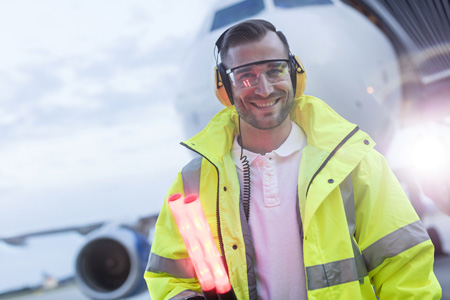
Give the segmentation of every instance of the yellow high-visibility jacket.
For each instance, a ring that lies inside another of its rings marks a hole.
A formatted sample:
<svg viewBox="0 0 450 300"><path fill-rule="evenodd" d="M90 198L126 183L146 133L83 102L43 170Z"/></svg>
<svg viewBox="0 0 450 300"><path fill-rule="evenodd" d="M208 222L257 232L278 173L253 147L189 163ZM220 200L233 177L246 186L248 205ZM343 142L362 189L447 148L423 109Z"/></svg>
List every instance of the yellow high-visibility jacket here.
<svg viewBox="0 0 450 300"><path fill-rule="evenodd" d="M306 133L307 144L302 153L298 182L298 215L302 225L303 250L308 299L376 299L374 291L381 300L440 299L442 291L433 271L434 249L426 231L383 156L373 149L374 143L368 135L341 117L323 102L316 98L304 95L296 100L290 116ZM240 201L240 187L235 165L230 154L234 137L238 131L238 116L233 105L224 109L215 116L203 131L182 144L201 155L183 168L170 188L156 224L155 233L145 277L152 300L167 299L187 299L191 296L200 295L201 289L177 226L167 203L167 197L175 193L189 194L199 193L202 205L219 251L223 257L233 288L238 299L256 299L256 279L253 266L254 260L249 228Z"/></svg>

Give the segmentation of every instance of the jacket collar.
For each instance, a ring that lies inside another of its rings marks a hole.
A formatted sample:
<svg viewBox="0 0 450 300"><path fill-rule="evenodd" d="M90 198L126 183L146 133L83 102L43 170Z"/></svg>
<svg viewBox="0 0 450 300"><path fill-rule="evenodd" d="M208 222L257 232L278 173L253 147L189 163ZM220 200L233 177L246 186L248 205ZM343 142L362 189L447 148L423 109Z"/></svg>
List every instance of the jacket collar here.
<svg viewBox="0 0 450 300"><path fill-rule="evenodd" d="M344 137L357 126L345 120L320 99L310 96L303 95L299 98L294 99L295 102L290 115L291 119L302 128L306 135L308 144L329 153L341 142ZM238 133L238 115L233 105L225 108L214 116L205 128L192 138L182 143L187 147L213 161L221 161L224 155L228 154L232 148L235 135Z"/></svg>

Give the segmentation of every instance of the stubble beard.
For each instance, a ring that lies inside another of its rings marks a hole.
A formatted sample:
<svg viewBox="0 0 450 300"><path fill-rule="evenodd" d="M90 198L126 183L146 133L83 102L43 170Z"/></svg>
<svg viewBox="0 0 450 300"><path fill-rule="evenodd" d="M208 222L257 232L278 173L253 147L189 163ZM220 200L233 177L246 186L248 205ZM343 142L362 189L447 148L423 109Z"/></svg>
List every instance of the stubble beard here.
<svg viewBox="0 0 450 300"><path fill-rule="evenodd" d="M235 106L238 113L241 118L247 123L253 127L257 129L264 130L268 130L273 129L277 127L282 124L285 119L289 116L294 103L293 95L293 91L285 92L279 91L269 96L272 98L276 98L282 100L282 98L287 97L287 101L283 105L280 110L278 114L272 122L268 122L265 120L261 120L253 114L243 105L242 106L242 101L237 101ZM244 102L248 103L254 96L249 96L244 99ZM273 114L271 112L267 114Z"/></svg>

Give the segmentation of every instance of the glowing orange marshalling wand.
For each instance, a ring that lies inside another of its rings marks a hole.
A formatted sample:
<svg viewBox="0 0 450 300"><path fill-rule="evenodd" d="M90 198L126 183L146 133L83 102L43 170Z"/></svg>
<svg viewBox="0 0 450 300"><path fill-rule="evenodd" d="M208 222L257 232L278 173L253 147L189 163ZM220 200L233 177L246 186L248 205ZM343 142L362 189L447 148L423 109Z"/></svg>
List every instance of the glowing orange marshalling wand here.
<svg viewBox="0 0 450 300"><path fill-rule="evenodd" d="M235 295L226 272L218 250L216 246L209 226L207 222L198 196L194 194L185 197L181 194L173 194L168 199L168 203L185 244L206 299L219 299L223 300L230 299L236 299Z"/></svg>

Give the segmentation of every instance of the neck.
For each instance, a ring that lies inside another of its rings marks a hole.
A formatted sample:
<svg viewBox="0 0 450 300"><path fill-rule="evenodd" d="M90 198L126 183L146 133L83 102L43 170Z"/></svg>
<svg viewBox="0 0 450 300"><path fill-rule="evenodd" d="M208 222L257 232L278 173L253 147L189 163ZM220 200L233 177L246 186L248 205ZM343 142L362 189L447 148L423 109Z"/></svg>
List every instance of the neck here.
<svg viewBox="0 0 450 300"><path fill-rule="evenodd" d="M241 120L241 136L243 143L243 148L254 153L258 153L264 155L273 151L279 148L285 141L289 135L292 127L291 121L288 117L282 124L274 128L266 130L258 129Z"/></svg>

